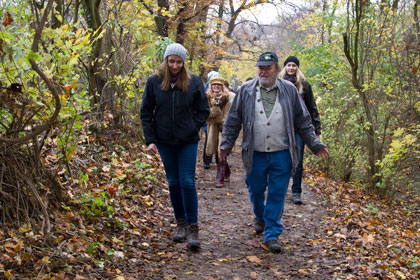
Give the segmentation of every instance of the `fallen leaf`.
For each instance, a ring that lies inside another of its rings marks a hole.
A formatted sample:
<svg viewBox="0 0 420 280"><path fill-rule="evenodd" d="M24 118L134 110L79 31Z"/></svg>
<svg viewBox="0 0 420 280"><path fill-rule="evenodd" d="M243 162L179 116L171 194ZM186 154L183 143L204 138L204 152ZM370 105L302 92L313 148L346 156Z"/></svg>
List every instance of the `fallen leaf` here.
<svg viewBox="0 0 420 280"><path fill-rule="evenodd" d="M374 238L372 234L369 234L369 235L365 233L363 236L363 239L364 243L372 243L374 240Z"/></svg>
<svg viewBox="0 0 420 280"><path fill-rule="evenodd" d="M248 256L246 257L249 262L258 263L256 264L261 264L261 260L256 256Z"/></svg>
<svg viewBox="0 0 420 280"><path fill-rule="evenodd" d="M400 271L396 271L396 272L398 275L399 276L403 279L407 279L406 278L405 274Z"/></svg>
<svg viewBox="0 0 420 280"><path fill-rule="evenodd" d="M21 233L25 233L31 230L31 224L27 223L29 224L25 224L17 230L20 232Z"/></svg>
<svg viewBox="0 0 420 280"><path fill-rule="evenodd" d="M261 246L264 250L269 251L269 249L266 245L262 243Z"/></svg>
<svg viewBox="0 0 420 280"><path fill-rule="evenodd" d="M6 279L11 279L12 276L11 271L12 270L8 270L4 272L4 275Z"/></svg>
<svg viewBox="0 0 420 280"><path fill-rule="evenodd" d="M254 279L258 279L259 276L257 272L251 272L250 275L251 278Z"/></svg>
<svg viewBox="0 0 420 280"><path fill-rule="evenodd" d="M346 239L347 237L343 234L337 233L333 235L334 237L342 239Z"/></svg>

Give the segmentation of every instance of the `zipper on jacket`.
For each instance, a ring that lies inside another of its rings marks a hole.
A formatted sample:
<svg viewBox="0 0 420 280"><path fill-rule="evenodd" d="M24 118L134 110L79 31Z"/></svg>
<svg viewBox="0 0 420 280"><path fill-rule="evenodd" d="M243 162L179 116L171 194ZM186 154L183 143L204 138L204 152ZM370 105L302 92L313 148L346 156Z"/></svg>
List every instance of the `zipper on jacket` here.
<svg viewBox="0 0 420 280"><path fill-rule="evenodd" d="M174 87L170 90L172 90L172 108L173 106L172 111L172 139L174 139L174 131L175 115L175 93L176 95L175 87Z"/></svg>

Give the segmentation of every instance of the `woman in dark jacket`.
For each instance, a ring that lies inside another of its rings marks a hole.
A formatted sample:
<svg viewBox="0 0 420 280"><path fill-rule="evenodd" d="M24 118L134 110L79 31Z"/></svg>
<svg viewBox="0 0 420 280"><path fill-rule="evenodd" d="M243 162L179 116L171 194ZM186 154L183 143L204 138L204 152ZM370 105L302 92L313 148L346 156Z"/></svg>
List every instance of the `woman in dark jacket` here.
<svg viewBox="0 0 420 280"><path fill-rule="evenodd" d="M140 115L147 149L152 154L159 152L164 166L170 193L170 197L178 227L172 241L183 242L187 237L189 250L197 250L200 246L198 235L198 202L195 184L195 175L197 148L199 139L199 131L205 122L209 114L209 107L208 102L201 79L197 76L192 74L186 69L185 64L187 57L187 50L176 42L167 46L164 56L164 60L155 74L148 78L144 92Z"/></svg>
<svg viewBox="0 0 420 280"><path fill-rule="evenodd" d="M321 132L321 123L319 115L312 90L310 84L306 81L304 76L299 67L299 61L297 57L293 56L289 56L284 63L284 67L280 73L280 78L287 80L293 83L297 88L300 95L303 99L306 106L311 116L312 122L314 126L316 135L320 138ZM299 150L299 154L300 160L295 174L293 178L292 191L292 199L295 204L302 204L301 194L303 189L301 188L303 167L304 143L301 137L296 133L296 142L298 146Z"/></svg>

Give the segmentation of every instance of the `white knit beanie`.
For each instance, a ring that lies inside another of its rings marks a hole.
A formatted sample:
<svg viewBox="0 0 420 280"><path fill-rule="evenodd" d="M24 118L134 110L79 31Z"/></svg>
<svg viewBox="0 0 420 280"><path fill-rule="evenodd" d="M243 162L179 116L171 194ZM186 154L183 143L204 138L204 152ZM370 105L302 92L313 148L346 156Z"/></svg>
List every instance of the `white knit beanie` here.
<svg viewBox="0 0 420 280"><path fill-rule="evenodd" d="M173 43L169 45L166 48L164 55L164 59L166 59L167 56L171 55L175 55L179 57L185 62L187 58L187 51L181 44L177 43Z"/></svg>
<svg viewBox="0 0 420 280"><path fill-rule="evenodd" d="M216 71L210 71L207 76L207 80L210 81L213 77L220 76L222 75Z"/></svg>

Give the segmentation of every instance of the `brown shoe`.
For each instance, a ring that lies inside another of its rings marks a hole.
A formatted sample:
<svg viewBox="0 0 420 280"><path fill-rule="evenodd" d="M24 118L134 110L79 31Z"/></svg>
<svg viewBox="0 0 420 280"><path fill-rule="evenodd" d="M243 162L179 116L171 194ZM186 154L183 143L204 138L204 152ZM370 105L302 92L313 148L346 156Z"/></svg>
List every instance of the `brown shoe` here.
<svg viewBox="0 0 420 280"><path fill-rule="evenodd" d="M177 232L174 234L173 239L174 242L178 242L178 243L182 242L186 239L187 233L187 226L185 220L186 219L177 219Z"/></svg>
<svg viewBox="0 0 420 280"><path fill-rule="evenodd" d="M187 231L188 249L191 251L198 251L200 248L200 242L198 236L198 230L199 232L198 224L189 224L187 227Z"/></svg>

